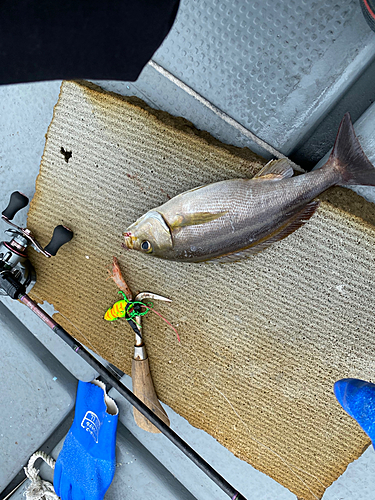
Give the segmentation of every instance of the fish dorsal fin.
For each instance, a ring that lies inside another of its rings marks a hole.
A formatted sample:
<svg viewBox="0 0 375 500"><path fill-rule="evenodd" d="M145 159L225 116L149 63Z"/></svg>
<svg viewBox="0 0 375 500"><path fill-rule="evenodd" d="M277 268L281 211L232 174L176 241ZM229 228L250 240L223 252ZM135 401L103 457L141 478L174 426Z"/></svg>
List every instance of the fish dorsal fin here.
<svg viewBox="0 0 375 500"><path fill-rule="evenodd" d="M293 169L290 164L288 159L280 159L276 160L272 160L265 165L252 179L269 180L280 180L284 178L291 177L293 176Z"/></svg>
<svg viewBox="0 0 375 500"><path fill-rule="evenodd" d="M204 224L215 220L226 214L228 212L211 213L213 212L194 212L196 213L184 214L176 214L172 221L168 226L173 230L189 226Z"/></svg>
<svg viewBox="0 0 375 500"><path fill-rule="evenodd" d="M264 238L248 247L234 253L229 254L207 261L211 263L220 263L235 262L247 258L260 252L267 248L274 243L283 239L304 225L312 216L316 211L320 203L319 201L314 201L309 203L299 212L286 221L286 223L275 231Z"/></svg>

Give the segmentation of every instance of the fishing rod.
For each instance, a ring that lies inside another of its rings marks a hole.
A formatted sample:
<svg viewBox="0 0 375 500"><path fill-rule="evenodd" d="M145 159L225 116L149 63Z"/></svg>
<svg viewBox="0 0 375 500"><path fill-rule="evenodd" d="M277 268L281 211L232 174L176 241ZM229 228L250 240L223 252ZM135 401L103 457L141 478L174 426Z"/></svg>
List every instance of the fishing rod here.
<svg viewBox="0 0 375 500"><path fill-rule="evenodd" d="M90 353L84 346L75 339L60 325L56 322L34 301L27 295L36 282L36 273L27 256L27 249L29 245L48 258L55 255L60 247L72 239L73 233L69 228L60 225L55 228L51 241L44 249L36 240L29 229L20 227L11 222L18 211L27 206L29 199L20 192L13 192L8 205L2 213L2 219L14 228L5 231L13 236L10 242L4 241L0 243L0 296L5 295L15 300L19 300L30 309L76 353L96 370L103 378L123 396L194 463L233 500L247 500L244 496L240 493L228 482L174 431L136 396L121 381L121 376L115 372L113 373Z"/></svg>

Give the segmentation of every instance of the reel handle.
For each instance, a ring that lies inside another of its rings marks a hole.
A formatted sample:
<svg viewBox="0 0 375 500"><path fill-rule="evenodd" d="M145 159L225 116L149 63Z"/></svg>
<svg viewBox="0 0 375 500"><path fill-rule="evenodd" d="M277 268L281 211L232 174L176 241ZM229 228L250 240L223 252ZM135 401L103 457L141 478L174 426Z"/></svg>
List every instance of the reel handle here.
<svg viewBox="0 0 375 500"><path fill-rule="evenodd" d="M12 220L18 211L27 206L29 202L29 200L25 195L18 191L16 191L11 194L9 203L5 210L1 214L9 220Z"/></svg>
<svg viewBox="0 0 375 500"><path fill-rule="evenodd" d="M73 236L73 232L68 228L64 226L60 225L55 227L52 238L48 245L43 250L51 256L55 256L60 247L71 240Z"/></svg>

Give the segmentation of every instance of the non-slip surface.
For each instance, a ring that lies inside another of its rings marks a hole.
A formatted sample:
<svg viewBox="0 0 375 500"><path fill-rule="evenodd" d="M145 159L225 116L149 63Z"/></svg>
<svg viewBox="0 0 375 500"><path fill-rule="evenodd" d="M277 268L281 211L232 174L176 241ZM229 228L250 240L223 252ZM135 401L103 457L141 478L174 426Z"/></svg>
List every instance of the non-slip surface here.
<svg viewBox="0 0 375 500"><path fill-rule="evenodd" d="M325 116L328 109L334 107L353 81L371 61L375 48L375 37L365 21L358 0L277 0L234 0L230 2L214 0L182 1L174 27L154 57L158 63L250 130L285 154L302 145ZM159 90L152 87L156 77L144 76L134 85L157 103ZM312 156L319 159L331 146L321 135L307 155L309 162ZM174 91L164 98L174 115L178 109L185 117L186 107L180 104ZM345 111L355 112L362 98L363 91L348 103ZM331 141L335 138L336 129L335 125ZM316 156L316 151L322 152L320 156Z"/></svg>
<svg viewBox="0 0 375 500"><path fill-rule="evenodd" d="M35 196L30 209L28 225L44 245L48 242L54 226L61 222L74 230L75 238L50 261L32 251L30 255L40 276L32 294L39 301L46 299L62 313L55 318L78 339L126 372L130 372L133 341L132 331L124 320L106 324L103 314L119 297L113 280L106 281L113 254L118 257L126 279L134 292L147 289L174 299L171 305L155 303L155 307L177 327L182 341L179 345L173 331L155 315L149 314L144 321L144 334L157 393L161 399L194 425L207 431L234 453L277 480L303 499L319 498L325 490L368 445L369 441L354 421L345 414L334 398L332 386L338 378L353 377L371 380L374 368L373 351L372 296L375 266L375 228L325 201L308 224L285 240L251 259L229 265L183 264L163 261L122 249L122 231L143 213L181 192L200 184L233 177L252 176L264 162L246 149L229 148L196 131L186 122L150 109L140 101L109 94L85 84L65 82L49 129ZM369 220L374 206L363 204L363 216Z"/></svg>

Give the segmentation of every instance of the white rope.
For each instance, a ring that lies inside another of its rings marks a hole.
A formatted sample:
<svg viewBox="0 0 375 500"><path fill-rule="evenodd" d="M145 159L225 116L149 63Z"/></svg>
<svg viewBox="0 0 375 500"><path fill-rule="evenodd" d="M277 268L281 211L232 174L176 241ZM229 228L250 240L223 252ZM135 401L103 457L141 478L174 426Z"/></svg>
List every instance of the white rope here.
<svg viewBox="0 0 375 500"><path fill-rule="evenodd" d="M258 145L278 159L287 159L294 170L301 172L306 172L303 168L293 162L287 157L250 131L238 122L221 110L215 106L209 101L199 94L194 90L165 69L153 60L150 60L148 64L154 69L180 88L193 97L198 101L209 109L227 123L233 127L246 137Z"/></svg>
<svg viewBox="0 0 375 500"><path fill-rule="evenodd" d="M31 480L31 484L25 492L26 500L58 500L59 498L55 492L52 484L46 481L42 480L39 476L39 470L34 467L35 461L41 457L53 470L55 466L55 460L42 451L38 451L33 454L29 460L27 467L24 467L25 473L27 478Z"/></svg>

